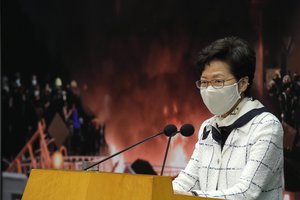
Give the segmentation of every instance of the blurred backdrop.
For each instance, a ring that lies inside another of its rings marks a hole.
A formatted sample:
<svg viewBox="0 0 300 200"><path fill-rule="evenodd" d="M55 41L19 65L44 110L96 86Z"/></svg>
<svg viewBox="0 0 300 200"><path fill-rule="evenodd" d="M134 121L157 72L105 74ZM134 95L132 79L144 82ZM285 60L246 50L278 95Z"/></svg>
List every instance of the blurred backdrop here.
<svg viewBox="0 0 300 200"><path fill-rule="evenodd" d="M298 74L300 69L300 5L298 0L193 0L189 1L173 0L114 0L108 1L100 0L73 1L47 0L43 1L31 0L2 0L1 5L2 12L1 23L1 77L2 81L1 114L1 141L2 171L20 172L25 174L33 167L54 167L55 152L60 152L63 157L61 167L67 164L69 169L81 167L69 164L84 161L88 163L106 157L162 130L166 124L173 123L179 128L184 122L195 125L196 133L188 139L177 134L172 140L167 162L169 169L169 175L175 176L179 169L185 166L197 140L197 132L201 123L210 116L202 101L194 82L198 79L194 64L199 50L216 39L228 36L239 36L248 41L257 53L257 72L255 76L255 86L252 92L254 97L262 101L284 124L286 132L285 148L289 172L286 176L299 177L299 108L298 104L300 81ZM153 166L155 172L159 173L167 143L167 137L160 136L129 151L115 158L106 170L110 172L119 168L121 172L141 159ZM299 181L286 181L290 190L299 190ZM42 143L48 148L43 150Z"/></svg>

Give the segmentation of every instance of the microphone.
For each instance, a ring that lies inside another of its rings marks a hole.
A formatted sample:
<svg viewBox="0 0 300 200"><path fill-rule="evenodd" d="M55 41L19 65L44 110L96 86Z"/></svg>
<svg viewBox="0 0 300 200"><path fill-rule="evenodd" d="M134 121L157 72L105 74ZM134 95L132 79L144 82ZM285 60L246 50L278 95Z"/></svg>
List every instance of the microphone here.
<svg viewBox="0 0 300 200"><path fill-rule="evenodd" d="M192 135L193 135L195 129L194 129L193 125L189 124L184 124L180 129L180 130L170 136L169 137L169 138L165 154L160 176L164 175L163 174L164 169L168 153L169 147L171 141L171 137L175 135L176 135L177 132L180 132L183 136L188 137Z"/></svg>
<svg viewBox="0 0 300 200"><path fill-rule="evenodd" d="M175 136L179 131L177 131L177 127L176 126L172 124L168 124L167 127L166 125L163 131L163 132L166 136L171 137Z"/></svg>
<svg viewBox="0 0 300 200"><path fill-rule="evenodd" d="M179 131L177 131L177 127L176 126L172 124L168 124L164 129L163 131L166 136L171 137L175 136Z"/></svg>
<svg viewBox="0 0 300 200"><path fill-rule="evenodd" d="M192 135L193 135L193 134L195 130L193 125L191 124L185 124L180 128L180 132L183 136L188 137Z"/></svg>
<svg viewBox="0 0 300 200"><path fill-rule="evenodd" d="M100 160L100 161L93 164L89 166L84 168L83 171L85 171L95 166L100 164L105 161L114 157L136 146L149 140L162 134L166 134L164 135L171 137L177 134L180 131L177 131L177 127L176 126L172 124L168 124L164 129L163 132L158 133L143 140L124 149L104 159Z"/></svg>

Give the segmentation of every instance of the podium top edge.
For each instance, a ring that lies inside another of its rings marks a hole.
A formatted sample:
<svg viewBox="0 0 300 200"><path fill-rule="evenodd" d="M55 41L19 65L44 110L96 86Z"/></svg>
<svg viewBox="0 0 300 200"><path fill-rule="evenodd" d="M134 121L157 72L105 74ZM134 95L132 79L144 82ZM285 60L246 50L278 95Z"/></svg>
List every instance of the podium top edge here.
<svg viewBox="0 0 300 200"><path fill-rule="evenodd" d="M165 178L172 179L172 177L170 176L162 176L156 175L142 174L138 174L122 173L110 172L94 171L90 171L70 170L54 169L32 169L30 173L33 172L41 172L45 171L50 172L63 172L78 173L82 173L99 174L105 174L122 175L139 176L149 177L158 178Z"/></svg>

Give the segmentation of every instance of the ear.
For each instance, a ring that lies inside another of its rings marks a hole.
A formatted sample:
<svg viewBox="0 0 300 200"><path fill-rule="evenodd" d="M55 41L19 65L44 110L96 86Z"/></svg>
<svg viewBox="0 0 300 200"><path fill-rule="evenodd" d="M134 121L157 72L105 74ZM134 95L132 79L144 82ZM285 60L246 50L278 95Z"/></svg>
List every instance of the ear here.
<svg viewBox="0 0 300 200"><path fill-rule="evenodd" d="M246 76L240 79L239 88L240 93L244 93L248 87L249 83L249 79L248 76Z"/></svg>

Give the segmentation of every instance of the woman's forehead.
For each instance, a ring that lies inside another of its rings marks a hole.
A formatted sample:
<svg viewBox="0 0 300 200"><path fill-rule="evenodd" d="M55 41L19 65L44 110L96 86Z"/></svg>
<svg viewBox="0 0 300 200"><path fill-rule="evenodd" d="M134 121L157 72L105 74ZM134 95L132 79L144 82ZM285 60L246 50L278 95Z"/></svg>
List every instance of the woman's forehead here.
<svg viewBox="0 0 300 200"><path fill-rule="evenodd" d="M209 78L225 77L232 74L230 70L230 66L225 62L217 60L213 61L212 61L205 65L205 67L202 73L201 77L211 77Z"/></svg>

